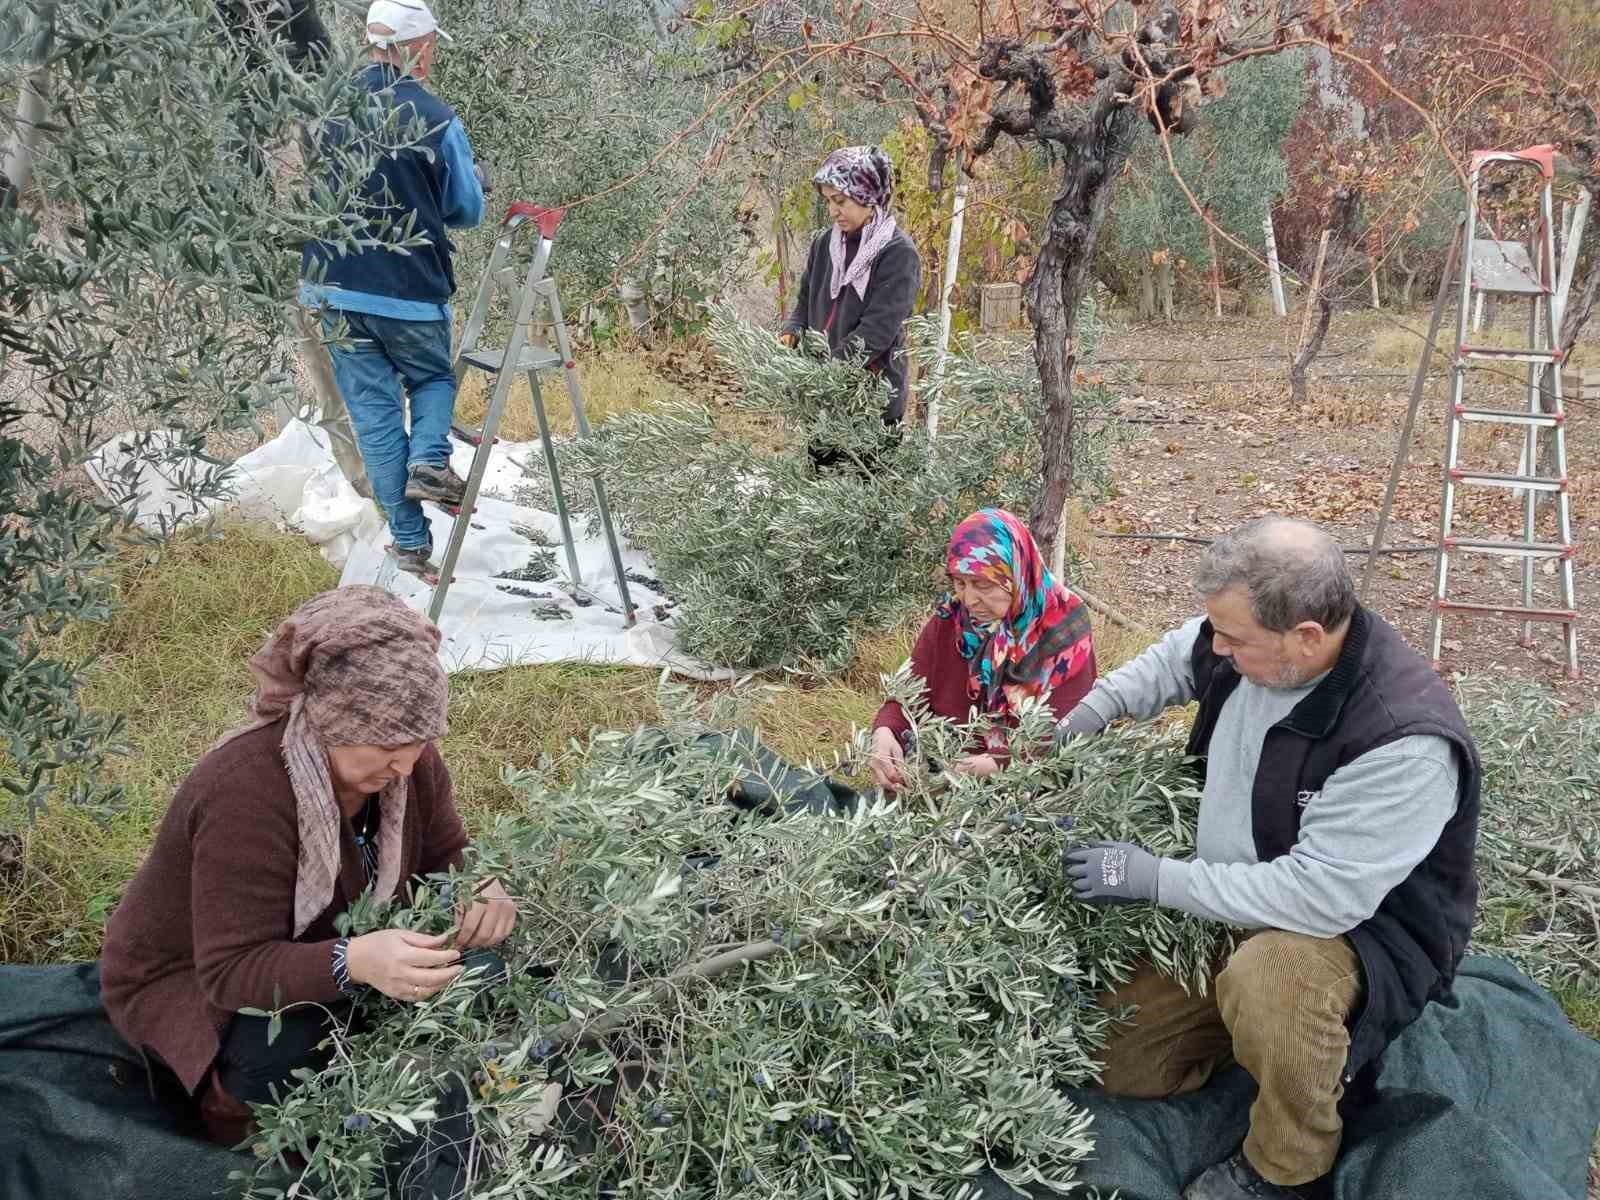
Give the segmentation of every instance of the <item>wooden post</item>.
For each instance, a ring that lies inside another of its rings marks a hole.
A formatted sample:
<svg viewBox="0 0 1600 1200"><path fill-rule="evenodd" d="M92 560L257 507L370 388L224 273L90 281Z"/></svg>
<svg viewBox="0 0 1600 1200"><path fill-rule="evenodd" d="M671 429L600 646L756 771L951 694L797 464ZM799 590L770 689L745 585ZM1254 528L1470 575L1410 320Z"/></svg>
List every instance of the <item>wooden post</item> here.
<svg viewBox="0 0 1600 1200"><path fill-rule="evenodd" d="M951 299L956 282L963 233L968 181L961 168L961 154L959 149L953 159L956 181L952 203L951 221L939 305L940 329L938 353L933 372L933 388L928 402L927 425L930 441L936 438L938 430L939 390L943 377L947 354L952 321Z"/></svg>
<svg viewBox="0 0 1600 1200"><path fill-rule="evenodd" d="M1278 256L1272 219L1269 211L1263 221L1263 225L1268 263L1271 293L1276 314L1280 318L1287 317L1287 310L1281 269Z"/></svg>
<svg viewBox="0 0 1600 1200"><path fill-rule="evenodd" d="M1298 359L1310 335L1311 325L1320 295L1320 290L1327 249L1331 234L1331 227L1323 230L1320 237L1318 250L1309 290L1304 300L1304 311L1302 323L1293 358Z"/></svg>
<svg viewBox="0 0 1600 1200"><path fill-rule="evenodd" d="M1417 416L1422 402L1427 376L1433 364L1435 346L1447 297L1459 258L1466 219L1465 214L1459 217L1433 308L1420 362L1414 378L1407 412L1364 570L1360 594L1361 600L1364 604L1369 596L1380 553L1383 548L1394 501L1408 455Z"/></svg>
<svg viewBox="0 0 1600 1200"><path fill-rule="evenodd" d="M1223 316L1220 280L1220 264L1218 258L1214 228L1208 223L1207 230L1211 263L1211 280L1214 304L1214 316L1219 319Z"/></svg>
<svg viewBox="0 0 1600 1200"><path fill-rule="evenodd" d="M1381 303L1378 278L1379 266L1376 256L1369 254L1369 262L1371 269L1369 276L1370 292L1370 304L1373 309L1381 309Z"/></svg>
<svg viewBox="0 0 1600 1200"><path fill-rule="evenodd" d="M1585 190L1571 215L1567 230L1556 283L1555 306L1556 336L1552 344L1560 347L1560 337L1571 287L1575 273L1579 251L1591 206L1592 194Z"/></svg>
<svg viewBox="0 0 1600 1200"><path fill-rule="evenodd" d="M45 117L46 66L38 65L30 68L22 78L18 92L14 139L0 160L0 208L19 202L21 194L31 182L36 149Z"/></svg>

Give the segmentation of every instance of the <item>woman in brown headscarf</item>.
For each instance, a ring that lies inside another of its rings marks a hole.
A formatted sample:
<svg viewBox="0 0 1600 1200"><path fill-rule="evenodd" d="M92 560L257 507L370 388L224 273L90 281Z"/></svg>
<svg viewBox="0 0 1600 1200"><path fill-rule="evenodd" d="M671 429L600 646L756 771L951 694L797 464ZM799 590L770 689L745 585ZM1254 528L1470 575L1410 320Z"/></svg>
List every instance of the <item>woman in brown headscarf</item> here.
<svg viewBox="0 0 1600 1200"><path fill-rule="evenodd" d="M257 680L252 722L219 740L179 787L150 852L109 921L102 962L104 1002L113 1023L130 1044L173 1071L200 1106L210 1136L233 1145L249 1132L249 1103L265 1102L290 1088L295 1067L322 1065L327 1026L344 1015L352 997L370 986L396 1000L416 1003L433 995L459 975L461 950L499 943L515 924L515 906L497 881L482 889L453 932L433 937L394 928L350 938L340 936L334 921L369 887L380 901L397 896L414 876L460 866L467 837L452 800L450 777L433 743L446 732L447 678L437 659L439 630L380 588L348 587L320 594L289 616L250 663ZM283 1015L281 1031L269 1046L266 1019L240 1014L241 1008L272 1010L298 1004Z"/></svg>

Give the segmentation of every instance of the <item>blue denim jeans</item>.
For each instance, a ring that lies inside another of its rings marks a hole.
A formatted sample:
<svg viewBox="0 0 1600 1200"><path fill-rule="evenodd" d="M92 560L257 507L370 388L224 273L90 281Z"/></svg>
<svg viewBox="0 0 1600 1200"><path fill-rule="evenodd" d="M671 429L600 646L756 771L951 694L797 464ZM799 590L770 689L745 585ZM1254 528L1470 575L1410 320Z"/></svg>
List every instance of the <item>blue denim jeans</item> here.
<svg viewBox="0 0 1600 1200"><path fill-rule="evenodd" d="M340 316L347 326L348 349L329 344L336 382L346 404L373 494L386 513L395 546L405 549L424 548L430 543L428 522L420 503L403 497L410 464L445 464L450 456L449 432L457 389L451 357L452 328L449 321L409 321L353 311L323 313L324 332L331 338ZM410 397L410 430L406 426L402 390Z"/></svg>

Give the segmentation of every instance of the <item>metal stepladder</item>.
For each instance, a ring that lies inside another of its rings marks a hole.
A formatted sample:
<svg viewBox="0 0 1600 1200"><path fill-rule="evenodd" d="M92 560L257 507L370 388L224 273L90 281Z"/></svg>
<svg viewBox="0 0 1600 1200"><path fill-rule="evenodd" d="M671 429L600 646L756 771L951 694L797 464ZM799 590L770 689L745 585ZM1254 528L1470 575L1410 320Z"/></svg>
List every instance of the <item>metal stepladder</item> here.
<svg viewBox="0 0 1600 1200"><path fill-rule="evenodd" d="M1557 261L1552 201L1554 150L1548 145L1512 152L1474 152L1470 162L1468 206L1463 225L1456 342L1448 413L1431 647L1432 664L1439 665L1444 617L1447 612L1514 617L1522 622L1522 645L1531 646L1536 621L1562 625L1567 676L1578 677L1573 535L1568 485L1562 381L1563 363L1558 341L1564 302L1563 283L1570 281L1571 269ZM1531 249L1520 242L1478 236L1480 187L1485 167L1537 170L1540 184L1539 212ZM1466 552L1522 559L1521 605L1468 603L1447 598L1452 554ZM1453 532L1457 487L1478 485L1513 489L1522 501L1521 538L1459 537ZM1528 345L1513 349L1469 343L1472 302L1482 293L1529 301ZM1525 430L1520 466L1512 473L1477 470L1460 465L1462 430L1467 422L1517 426ZM1476 364L1527 363L1527 407L1509 410L1469 406L1465 398L1467 374ZM1559 605L1536 607L1534 593L1535 562L1555 559L1559 576ZM1539 541L1535 525L1539 495L1550 494L1555 508L1556 541ZM1539 434L1548 429L1553 437L1554 475L1538 475ZM1548 373L1550 407L1541 406L1541 394ZM1575 259L1576 239L1569 238L1567 259ZM1581 236L1581 210L1573 232Z"/></svg>
<svg viewBox="0 0 1600 1200"><path fill-rule="evenodd" d="M554 238L565 211L518 201L509 207L479 287L456 354L455 373L458 386L470 369L485 371L495 378L482 427L477 433L452 425L452 435L476 447L460 508L453 511L454 521L427 610L430 620L438 623L476 507L479 494L515 378L521 375L527 380L564 546L571 592L595 599L583 584L561 477L542 396L540 373L561 366L579 439L591 436L572 350L553 277L546 274ZM634 626L636 614L603 482L597 475L591 481L626 626ZM502 348L479 347L497 287L510 294L514 321L507 344ZM539 241L520 289L515 286L516 270L508 264L518 230L530 224L539 232ZM532 332L542 311L546 314L556 342L553 350L536 345ZM386 576L395 562L391 555L385 565Z"/></svg>

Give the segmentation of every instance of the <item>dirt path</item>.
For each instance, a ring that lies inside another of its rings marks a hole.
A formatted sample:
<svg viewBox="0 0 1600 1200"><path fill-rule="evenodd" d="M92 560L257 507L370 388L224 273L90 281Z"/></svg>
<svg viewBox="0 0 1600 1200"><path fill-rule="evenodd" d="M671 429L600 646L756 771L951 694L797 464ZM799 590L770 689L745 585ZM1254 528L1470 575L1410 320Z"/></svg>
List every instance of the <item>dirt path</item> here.
<svg viewBox="0 0 1600 1200"><path fill-rule="evenodd" d="M1114 455L1115 495L1092 512L1089 522L1099 534L1169 532L1204 538L1268 510L1311 519L1337 533L1347 547L1366 545L1372 536L1422 342L1396 329L1394 315L1359 313L1336 318L1304 407L1289 409L1284 344L1295 328L1291 322L1194 320L1175 325L1120 328L1101 345L1101 367L1134 434ZM1448 673L1498 674L1542 682L1575 699L1600 698L1600 631L1580 627L1580 681L1565 680L1559 625L1534 626L1534 645L1520 646L1520 625L1507 618L1452 616L1446 620L1441 667ZM1095 538L1095 570L1121 598L1138 597L1137 616L1157 630L1167 628L1198 611L1188 584L1200 545L1166 541L1101 539ZM1430 546L1437 542L1447 376L1438 371L1431 381L1385 543ZM1600 484L1600 432L1591 425L1594 410L1571 403L1568 435L1579 614L1600 614L1600 507L1593 502ZM1427 553L1382 558L1369 602L1423 649L1430 634L1435 556ZM1451 598L1489 603L1520 603L1520 560L1460 554L1453 560ZM1458 535L1513 537L1520 528L1520 504L1504 489L1458 489ZM1475 426L1464 444L1464 465L1514 471L1522 441L1508 429ZM1475 402L1504 409L1524 405L1525 389L1515 378L1493 379ZM1536 573L1535 603L1554 606L1557 596L1555 573ZM1399 321L1421 332L1426 313L1400 315ZM1359 578L1366 556L1351 556Z"/></svg>

